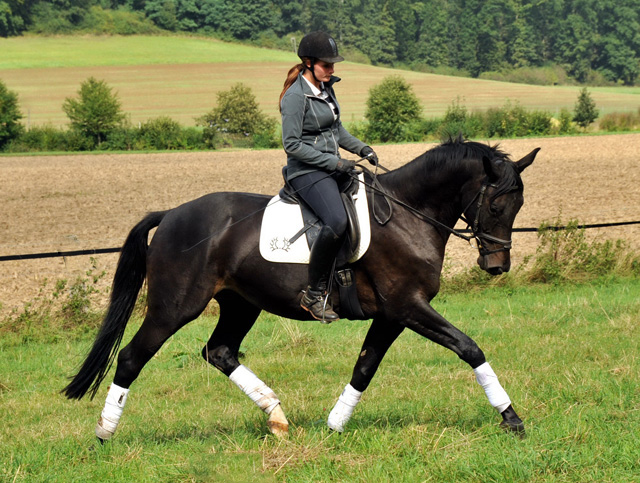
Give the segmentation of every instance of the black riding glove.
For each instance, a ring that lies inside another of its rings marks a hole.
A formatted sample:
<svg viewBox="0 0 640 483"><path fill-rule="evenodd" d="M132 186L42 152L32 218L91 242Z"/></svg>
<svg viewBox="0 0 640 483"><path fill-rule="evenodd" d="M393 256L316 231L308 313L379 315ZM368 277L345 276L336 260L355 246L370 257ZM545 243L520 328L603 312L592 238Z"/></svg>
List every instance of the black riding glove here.
<svg viewBox="0 0 640 483"><path fill-rule="evenodd" d="M360 155L362 157L367 158L367 159L371 165L376 166L378 165L378 158L376 154L373 149L369 146L366 146L361 150Z"/></svg>
<svg viewBox="0 0 640 483"><path fill-rule="evenodd" d="M336 171L340 173L347 173L351 171L356 167L356 163L354 161L340 158L336 166Z"/></svg>

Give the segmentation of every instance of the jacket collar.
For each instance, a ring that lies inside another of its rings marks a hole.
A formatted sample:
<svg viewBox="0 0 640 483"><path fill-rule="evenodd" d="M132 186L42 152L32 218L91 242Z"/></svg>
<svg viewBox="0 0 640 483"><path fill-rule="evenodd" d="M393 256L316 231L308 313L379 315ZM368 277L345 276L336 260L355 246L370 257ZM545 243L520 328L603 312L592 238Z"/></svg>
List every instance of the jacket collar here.
<svg viewBox="0 0 640 483"><path fill-rule="evenodd" d="M303 74L302 72L298 74L298 81L302 88L304 95L309 96L315 96L311 88L306 80L302 78ZM341 80L341 78L332 75L328 83L324 83L326 89L331 89L333 85Z"/></svg>

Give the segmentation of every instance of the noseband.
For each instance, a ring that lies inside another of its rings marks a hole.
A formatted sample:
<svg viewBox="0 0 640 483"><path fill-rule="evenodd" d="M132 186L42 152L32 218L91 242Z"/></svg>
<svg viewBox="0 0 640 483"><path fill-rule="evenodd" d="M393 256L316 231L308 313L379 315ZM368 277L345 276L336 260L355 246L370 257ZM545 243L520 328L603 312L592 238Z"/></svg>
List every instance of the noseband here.
<svg viewBox="0 0 640 483"><path fill-rule="evenodd" d="M463 211L463 213L460 217L467 225L470 229L477 243L479 254L484 256L504 251L509 251L512 246L512 240L505 240L483 232L480 227L479 221L481 208L483 203L485 194L487 187L498 188L495 184L484 183L479 191L469 203ZM476 213L473 224L470 224L468 220L464 214L477 198ZM485 248L483 241L492 243L494 244L501 245L498 249L489 250Z"/></svg>

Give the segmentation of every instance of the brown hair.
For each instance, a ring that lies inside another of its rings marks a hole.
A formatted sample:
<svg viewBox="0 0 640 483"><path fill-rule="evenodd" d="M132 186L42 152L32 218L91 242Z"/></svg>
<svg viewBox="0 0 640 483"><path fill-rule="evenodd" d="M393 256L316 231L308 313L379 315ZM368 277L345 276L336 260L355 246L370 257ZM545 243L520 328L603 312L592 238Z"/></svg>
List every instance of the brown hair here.
<svg viewBox="0 0 640 483"><path fill-rule="evenodd" d="M306 67L305 64L307 58L302 58L302 63L294 65L289 71L279 98L279 111L281 111L281 102L284 95L289 88L295 81L300 73L304 71Z"/></svg>

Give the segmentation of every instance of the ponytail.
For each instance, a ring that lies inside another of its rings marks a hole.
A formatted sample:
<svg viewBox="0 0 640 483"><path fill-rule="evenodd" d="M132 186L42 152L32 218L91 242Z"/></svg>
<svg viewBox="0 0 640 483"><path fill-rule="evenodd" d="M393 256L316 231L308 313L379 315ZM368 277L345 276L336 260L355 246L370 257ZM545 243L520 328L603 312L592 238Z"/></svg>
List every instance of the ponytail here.
<svg viewBox="0 0 640 483"><path fill-rule="evenodd" d="M301 64L297 64L290 69L285 80L283 89L280 95L279 102L279 111L281 111L281 106L280 104L284 95L289 88L295 81L300 73L304 71L306 67L304 63L299 63Z"/></svg>

